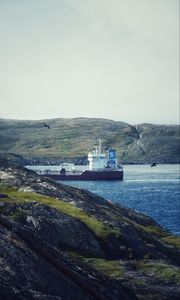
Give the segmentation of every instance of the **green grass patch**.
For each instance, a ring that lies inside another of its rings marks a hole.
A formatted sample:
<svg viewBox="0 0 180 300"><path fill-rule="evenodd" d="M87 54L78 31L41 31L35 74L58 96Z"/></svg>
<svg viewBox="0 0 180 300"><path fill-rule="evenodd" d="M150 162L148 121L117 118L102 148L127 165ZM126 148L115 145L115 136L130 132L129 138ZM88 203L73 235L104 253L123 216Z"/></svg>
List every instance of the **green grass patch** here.
<svg viewBox="0 0 180 300"><path fill-rule="evenodd" d="M159 262L155 263L157 262L138 261L136 264L137 271L138 271L154 278L157 278L157 280L168 281L170 281L175 284L180 283L180 271L178 267L166 264L166 263Z"/></svg>
<svg viewBox="0 0 180 300"><path fill-rule="evenodd" d="M145 231L148 233L155 235L158 239L159 237L161 241L170 245L176 246L176 247L180 248L180 237L179 237L172 235L168 235L168 233L164 230L161 228L157 226L147 226L137 225L139 226Z"/></svg>
<svg viewBox="0 0 180 300"><path fill-rule="evenodd" d="M6 189L6 194L7 194L9 198L3 199L4 202L21 202L19 203L30 202L35 201L45 205L47 205L57 210L77 219L81 221L87 225L96 235L104 239L107 239L109 235L114 235L118 238L120 236L120 232L118 228L111 228L105 224L101 221L97 220L95 217L89 216L86 212L81 209L74 206L62 200L61 200L51 197L39 194L30 192L20 192L15 189L11 188L10 189Z"/></svg>
<svg viewBox="0 0 180 300"><path fill-rule="evenodd" d="M158 226L154 226L150 225L146 226L140 225L138 223L138 226L142 228L145 231L150 234L152 234L159 238L163 238L161 237L167 236L167 232L162 229L162 228Z"/></svg>
<svg viewBox="0 0 180 300"><path fill-rule="evenodd" d="M112 277L118 279L123 279L125 273L123 268L118 262L118 260L107 260L99 258L84 258L84 261L90 265L94 268L101 272L107 276Z"/></svg>
<svg viewBox="0 0 180 300"><path fill-rule="evenodd" d="M129 271L129 261L126 266L123 261L115 260L109 260L98 258L82 258L85 262L105 275L116 279L125 281L130 284L135 284L139 286L146 285L146 280L151 278L159 284L171 283L171 285L178 285L180 282L180 271L178 267L159 261L160 262L145 260L139 260L133 261L133 265L134 277L131 273L131 267Z"/></svg>
<svg viewBox="0 0 180 300"><path fill-rule="evenodd" d="M180 248L180 237L174 236L170 236L172 235L165 237L161 238L162 241L171 245L173 245L179 248Z"/></svg>

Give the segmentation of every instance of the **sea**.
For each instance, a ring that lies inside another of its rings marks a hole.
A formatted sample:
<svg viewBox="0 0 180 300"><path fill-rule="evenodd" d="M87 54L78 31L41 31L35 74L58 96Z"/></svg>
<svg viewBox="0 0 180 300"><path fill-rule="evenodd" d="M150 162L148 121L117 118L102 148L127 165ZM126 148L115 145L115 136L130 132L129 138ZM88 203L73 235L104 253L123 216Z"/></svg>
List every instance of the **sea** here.
<svg viewBox="0 0 180 300"><path fill-rule="evenodd" d="M124 165L124 181L63 181L62 183L83 189L86 189L94 193L107 199L146 214L151 217L163 227L175 235L180 236L180 165L175 164L171 165L167 164L160 164L152 168L150 165Z"/></svg>

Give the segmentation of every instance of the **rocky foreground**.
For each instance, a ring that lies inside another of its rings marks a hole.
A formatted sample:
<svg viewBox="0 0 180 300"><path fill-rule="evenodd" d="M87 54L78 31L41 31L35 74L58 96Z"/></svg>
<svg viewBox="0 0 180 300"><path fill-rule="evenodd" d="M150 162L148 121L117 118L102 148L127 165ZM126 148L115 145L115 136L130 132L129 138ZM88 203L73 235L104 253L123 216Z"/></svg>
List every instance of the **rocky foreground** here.
<svg viewBox="0 0 180 300"><path fill-rule="evenodd" d="M179 299L180 289L180 272L179 268L180 256L180 242L179 238L162 229L155 221L144 215L108 201L87 191L74 188L56 183L48 179L42 178L33 172L17 166L0 166L0 299L78 299L119 299L130 300L137 299L162 300Z"/></svg>

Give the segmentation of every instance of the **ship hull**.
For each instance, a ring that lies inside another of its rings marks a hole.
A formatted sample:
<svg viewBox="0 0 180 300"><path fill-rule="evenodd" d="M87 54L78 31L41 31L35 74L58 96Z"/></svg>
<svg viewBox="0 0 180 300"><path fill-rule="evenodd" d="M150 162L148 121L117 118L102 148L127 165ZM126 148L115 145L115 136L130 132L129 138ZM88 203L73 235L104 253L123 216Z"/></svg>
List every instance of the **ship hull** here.
<svg viewBox="0 0 180 300"><path fill-rule="evenodd" d="M71 180L83 181L87 181L106 180L118 180L122 181L123 179L123 171L121 170L114 170L110 171L86 171L81 174L50 174L42 175L40 176L45 176L51 179L56 180L68 180L73 181Z"/></svg>

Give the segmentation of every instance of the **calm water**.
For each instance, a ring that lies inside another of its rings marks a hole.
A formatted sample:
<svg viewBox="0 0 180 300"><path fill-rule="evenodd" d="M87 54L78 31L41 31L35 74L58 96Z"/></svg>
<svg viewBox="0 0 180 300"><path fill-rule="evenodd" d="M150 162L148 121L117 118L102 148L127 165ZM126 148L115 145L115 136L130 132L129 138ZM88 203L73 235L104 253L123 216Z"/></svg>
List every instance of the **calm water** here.
<svg viewBox="0 0 180 300"><path fill-rule="evenodd" d="M173 233L180 236L180 165L158 165L152 168L148 165L128 165L124 167L124 182L116 181L111 182L109 181L89 181L85 182L81 181L63 181L63 183L88 190L107 199L120 203L126 206L147 214L156 220L159 224Z"/></svg>

